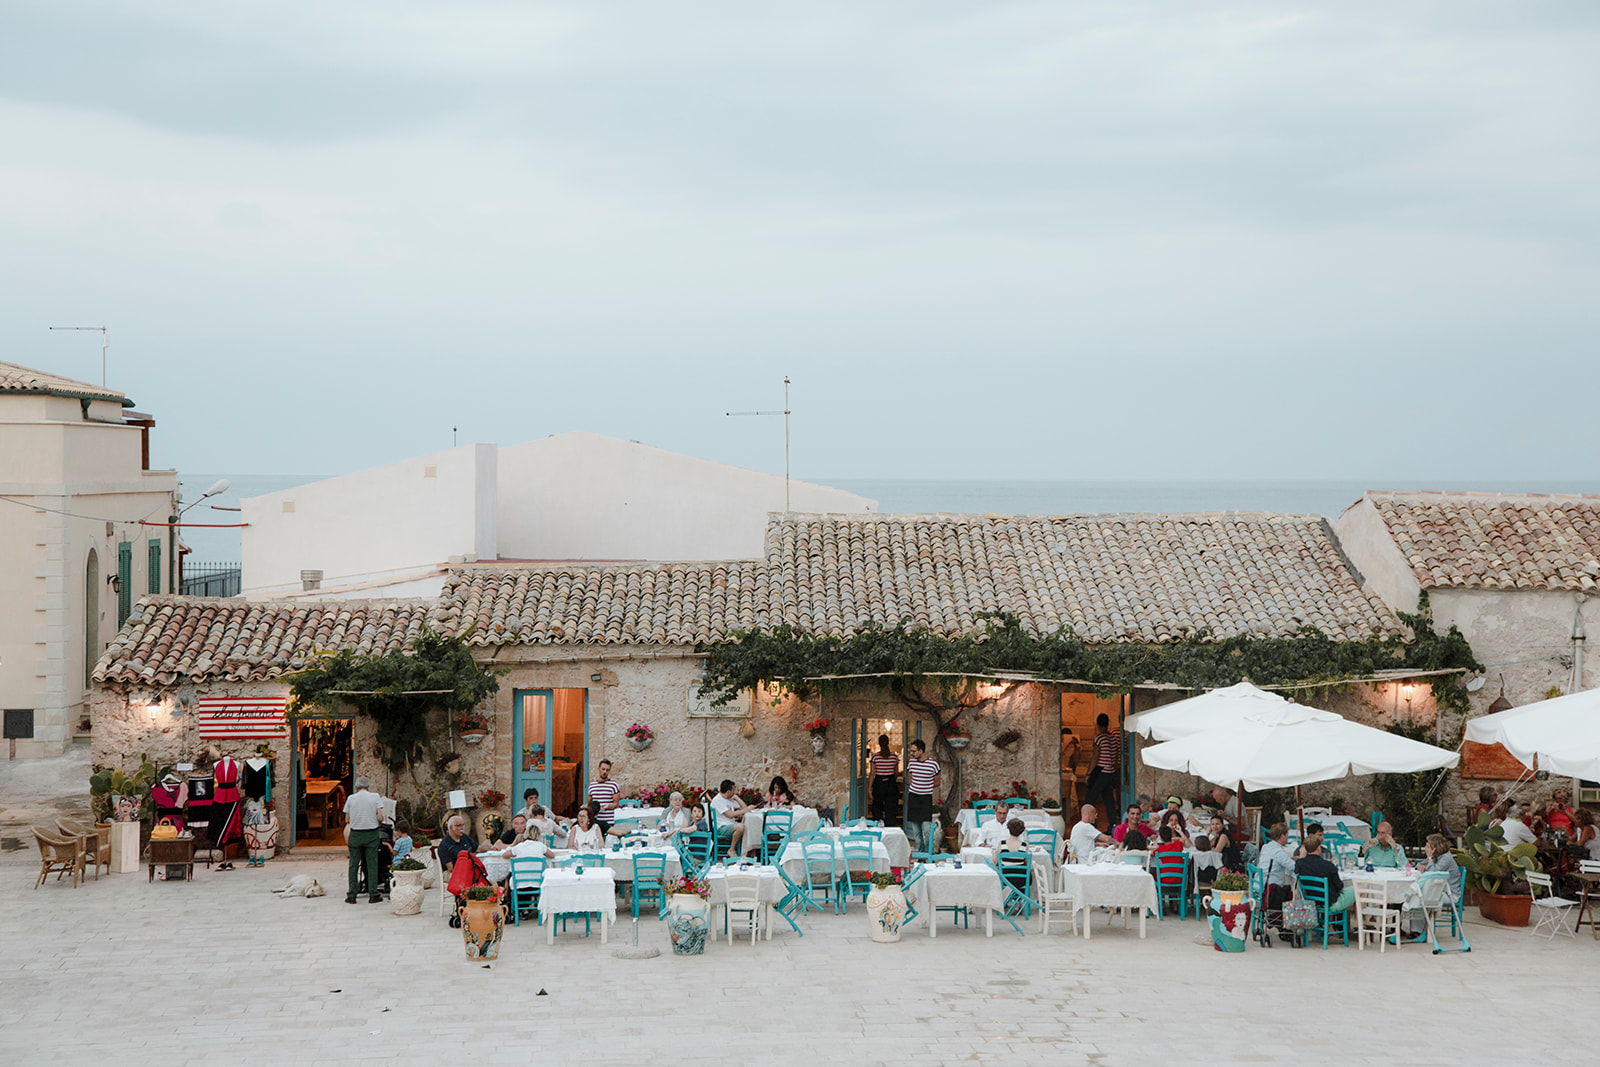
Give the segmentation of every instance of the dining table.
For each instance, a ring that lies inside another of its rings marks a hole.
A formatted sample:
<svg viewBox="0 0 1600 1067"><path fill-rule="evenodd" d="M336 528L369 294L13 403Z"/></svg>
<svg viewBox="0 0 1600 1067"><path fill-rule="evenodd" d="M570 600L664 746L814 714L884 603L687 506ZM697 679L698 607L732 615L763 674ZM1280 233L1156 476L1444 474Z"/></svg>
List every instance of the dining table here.
<svg viewBox="0 0 1600 1067"><path fill-rule="evenodd" d="M1011 817L1019 817L1027 828L1041 827L1054 828L1050 813L1042 809L1012 809L1008 815L1008 822ZM980 828L980 821L976 809L962 809L957 813L956 822L960 830L963 843L974 843L975 836ZM993 821L992 815L987 815L987 821Z"/></svg>
<svg viewBox="0 0 1600 1067"><path fill-rule="evenodd" d="M581 873L575 868L546 870L540 888L539 910L541 921L546 928L547 943L553 943L555 934L555 918L560 915L598 913L600 922L601 944L607 943L609 925L616 921L615 883L613 873L608 867L585 867Z"/></svg>
<svg viewBox="0 0 1600 1067"><path fill-rule="evenodd" d="M790 879L799 884L804 884L806 880L804 844L792 842L785 846L780 856L779 864ZM891 867L890 858L886 847L880 840L872 843L872 854L870 870L874 873L887 873ZM845 854L842 840L832 839L834 864L837 877L842 876L845 869Z"/></svg>
<svg viewBox="0 0 1600 1067"><path fill-rule="evenodd" d="M1157 887L1153 876L1139 865L1111 862L1085 864L1067 864L1060 867L1061 891L1071 897L1074 920L1078 912L1100 906L1122 910L1126 927L1130 911L1137 911L1139 920L1139 938L1145 939L1147 915L1158 910ZM1092 914L1084 914L1083 937L1091 940Z"/></svg>
<svg viewBox="0 0 1600 1067"><path fill-rule="evenodd" d="M626 848L605 851L605 866L612 871L615 880L619 883L631 883L634 877L632 859L634 855L657 857L665 859L667 879L675 879L681 875L681 860L675 848L665 845L653 847ZM572 850L558 849L552 851L549 858L549 868L563 867L574 854Z"/></svg>
<svg viewBox="0 0 1600 1067"><path fill-rule="evenodd" d="M771 910L785 896L787 889L777 867L770 865L748 864L717 864L708 868L704 878L708 891L707 902L710 907L712 920L709 924L708 939L715 942L717 935L715 920L716 908L721 907L726 911L727 900L725 879L728 874L757 874L761 879L758 894L758 901L763 907L762 921L765 925L766 940L771 941L773 929ZM731 944L732 936L730 931L729 938Z"/></svg>
<svg viewBox="0 0 1600 1067"><path fill-rule="evenodd" d="M987 864L969 864L962 861L942 861L922 866L923 874L911 888L918 914L926 918L930 938L937 938L938 907L982 908L985 912L985 932L987 937L993 937L993 915L1004 906L1005 892L997 871Z"/></svg>
<svg viewBox="0 0 1600 1067"><path fill-rule="evenodd" d="M888 854L890 867L895 868L909 867L911 860L911 851L908 837L901 827L875 827L863 829L858 827L826 827L821 832L838 840L852 833L866 832L878 838L883 844Z"/></svg>
<svg viewBox="0 0 1600 1067"><path fill-rule="evenodd" d="M759 852L763 826L767 812L763 809L756 809L746 813L742 818L744 832L740 842L740 849L743 854L753 854ZM785 809L792 812L793 817L790 830L791 837L819 829L822 825L818 810L796 805L791 809Z"/></svg>
<svg viewBox="0 0 1600 1067"><path fill-rule="evenodd" d="M1574 933L1584 925L1589 925L1594 938L1600 941L1600 923L1596 922L1590 894L1600 898L1600 871L1586 871L1580 868L1569 875L1581 883L1580 906L1575 918Z"/></svg>
<svg viewBox="0 0 1600 1067"><path fill-rule="evenodd" d="M1397 868L1375 867L1369 872L1363 866L1340 870L1340 879L1348 886L1359 880L1379 883L1383 886L1386 905L1401 905L1406 903L1408 894L1423 872L1409 867Z"/></svg>

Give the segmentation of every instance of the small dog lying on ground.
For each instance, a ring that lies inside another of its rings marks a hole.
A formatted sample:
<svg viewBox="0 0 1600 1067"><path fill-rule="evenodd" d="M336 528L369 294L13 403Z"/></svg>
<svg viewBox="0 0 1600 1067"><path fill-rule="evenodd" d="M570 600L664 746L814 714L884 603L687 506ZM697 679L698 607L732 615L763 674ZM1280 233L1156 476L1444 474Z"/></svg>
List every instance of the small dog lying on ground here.
<svg viewBox="0 0 1600 1067"><path fill-rule="evenodd" d="M271 892L282 897L299 896L308 898L325 896L325 890L311 875L296 875L286 885Z"/></svg>

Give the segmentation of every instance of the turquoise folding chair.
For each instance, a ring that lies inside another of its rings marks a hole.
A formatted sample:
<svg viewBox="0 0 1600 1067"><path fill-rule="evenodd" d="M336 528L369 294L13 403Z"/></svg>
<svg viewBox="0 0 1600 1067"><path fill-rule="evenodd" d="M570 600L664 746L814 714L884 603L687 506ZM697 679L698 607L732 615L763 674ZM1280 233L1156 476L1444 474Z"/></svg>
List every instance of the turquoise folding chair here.
<svg viewBox="0 0 1600 1067"><path fill-rule="evenodd" d="M823 911L819 897L825 897L832 906L835 914L843 914L843 903L836 891L838 882L837 856L833 840L825 835L807 842L802 847L803 868L809 903Z"/></svg>
<svg viewBox="0 0 1600 1067"><path fill-rule="evenodd" d="M997 806L998 801L992 800L977 800L972 802L972 807L976 815L978 824L981 827L985 820L985 816L992 816Z"/></svg>
<svg viewBox="0 0 1600 1067"><path fill-rule="evenodd" d="M996 866L1005 895L1000 914L1022 936L1026 936L1011 916L1018 915L1025 920L1030 919L1032 911L1037 905L1032 896L1033 854L1025 851L1006 851L999 853Z"/></svg>
<svg viewBox="0 0 1600 1067"><path fill-rule="evenodd" d="M1169 900L1175 900L1178 906L1180 920L1186 920L1189 892L1188 857L1184 852L1154 852L1151 857L1151 872L1155 877L1158 894L1158 918L1164 919L1166 906Z"/></svg>
<svg viewBox="0 0 1600 1067"><path fill-rule="evenodd" d="M1051 865L1055 865L1060 857L1060 837L1057 831L1052 827L1032 827L1025 831L1024 838L1030 847L1047 846Z"/></svg>
<svg viewBox="0 0 1600 1067"><path fill-rule="evenodd" d="M866 818L859 818L854 820L848 821L841 823L841 828L848 829L864 829L881 828L883 824L881 820L873 820Z"/></svg>
<svg viewBox="0 0 1600 1067"><path fill-rule="evenodd" d="M878 840L873 834L861 832L848 834L841 841L840 845L843 855L843 866L836 891L841 903L846 906L852 896L859 894L863 904L872 888L871 879L874 846Z"/></svg>
<svg viewBox="0 0 1600 1067"><path fill-rule="evenodd" d="M521 914L525 911L537 912L540 889L548 861L542 857L516 857L511 859L509 883L513 924L519 927Z"/></svg>
<svg viewBox="0 0 1600 1067"><path fill-rule="evenodd" d="M584 866L585 868L606 866L606 854L597 852L589 852L585 853L574 853L562 861L560 865L563 868L571 868L577 866Z"/></svg>
<svg viewBox="0 0 1600 1067"><path fill-rule="evenodd" d="M771 811L764 816L759 847L760 862L766 866L777 862L789 840L792 832L793 811Z"/></svg>
<svg viewBox="0 0 1600 1067"><path fill-rule="evenodd" d="M643 804L642 800L638 798L625 798L618 801L618 808L642 808Z"/></svg>
<svg viewBox="0 0 1600 1067"><path fill-rule="evenodd" d="M1461 889L1455 886L1453 895L1449 876L1443 872L1428 872L1419 876L1417 890L1422 902L1430 946L1435 955L1450 951L1471 952L1471 947L1465 936L1464 924L1461 920ZM1452 948L1441 947L1437 937L1438 931L1448 921L1450 935L1456 938L1458 944ZM1463 869L1461 881L1463 886L1465 873Z"/></svg>
<svg viewBox="0 0 1600 1067"><path fill-rule="evenodd" d="M781 867L777 868L779 876L786 886L785 895L773 906L773 910L787 921L793 930L803 938L803 931L794 918L794 913L798 911L804 915L809 897L801 886L796 883Z"/></svg>
<svg viewBox="0 0 1600 1067"><path fill-rule="evenodd" d="M1012 797L1006 799L1005 803L1012 808L1018 808L1027 809L1031 808L1031 802L1029 798L1023 797Z"/></svg>
<svg viewBox="0 0 1600 1067"><path fill-rule="evenodd" d="M1384 817L1382 811L1371 811L1369 818L1370 826L1372 835L1376 836L1378 830L1378 826L1384 821Z"/></svg>
<svg viewBox="0 0 1600 1067"><path fill-rule="evenodd" d="M633 878L630 889L632 918L636 920L639 916L639 906L642 900L648 903L653 898L658 908L658 920L664 919L665 903L665 891L661 883L665 880L667 867L666 857L659 854L643 854L635 853L632 857Z"/></svg>
<svg viewBox="0 0 1600 1067"><path fill-rule="evenodd" d="M1322 937L1322 947L1326 949L1330 933L1339 933L1343 938L1344 945L1348 947L1348 910L1334 914L1329 912L1329 879L1302 875L1299 879L1302 895L1309 901L1316 905Z"/></svg>
<svg viewBox="0 0 1600 1067"><path fill-rule="evenodd" d="M1249 896L1253 903L1251 929L1252 938L1258 937L1264 931L1266 918L1265 911L1265 876L1258 864L1246 863Z"/></svg>
<svg viewBox="0 0 1600 1067"><path fill-rule="evenodd" d="M918 864L902 877L901 887L906 905L906 913L901 926L908 924L920 914L914 904L915 895L909 891L922 878L926 867L922 864Z"/></svg>

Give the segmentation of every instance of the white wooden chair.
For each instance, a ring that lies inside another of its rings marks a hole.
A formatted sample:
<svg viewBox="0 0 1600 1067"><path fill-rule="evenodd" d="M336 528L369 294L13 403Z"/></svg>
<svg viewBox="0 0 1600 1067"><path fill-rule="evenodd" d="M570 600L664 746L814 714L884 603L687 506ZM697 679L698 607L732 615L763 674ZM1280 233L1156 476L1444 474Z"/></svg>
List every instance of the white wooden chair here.
<svg viewBox="0 0 1600 1067"><path fill-rule="evenodd" d="M739 874L729 872L724 879L726 902L724 908L730 945L734 935L733 915L737 913L747 917L739 926L749 930L754 948L761 926L763 906L759 899L761 875L752 873Z"/></svg>
<svg viewBox="0 0 1600 1067"><path fill-rule="evenodd" d="M438 886L440 894L439 905L439 916L442 917L448 914L453 907L454 901L447 888L450 875L442 868L442 860L435 847L433 860L438 879Z"/></svg>
<svg viewBox="0 0 1600 1067"><path fill-rule="evenodd" d="M1071 894L1059 889L1053 888L1046 889L1041 887L1040 899L1041 933L1047 936L1052 919L1065 919L1073 935L1077 935L1076 915ZM1087 911L1084 920L1088 921Z"/></svg>
<svg viewBox="0 0 1600 1067"><path fill-rule="evenodd" d="M1532 905L1538 920L1532 932L1536 935L1548 926L1550 932L1544 936L1551 940L1559 931L1576 938L1572 909L1578 906L1580 902L1555 895L1551 877L1547 874L1532 871L1524 873L1534 897Z"/></svg>
<svg viewBox="0 0 1600 1067"><path fill-rule="evenodd" d="M1384 950L1391 935L1398 942L1400 930L1399 923L1401 912L1387 907L1386 889L1384 883L1376 880L1356 879L1351 882L1355 895L1355 913L1358 950L1364 950L1366 941L1370 937L1375 938L1381 954Z"/></svg>

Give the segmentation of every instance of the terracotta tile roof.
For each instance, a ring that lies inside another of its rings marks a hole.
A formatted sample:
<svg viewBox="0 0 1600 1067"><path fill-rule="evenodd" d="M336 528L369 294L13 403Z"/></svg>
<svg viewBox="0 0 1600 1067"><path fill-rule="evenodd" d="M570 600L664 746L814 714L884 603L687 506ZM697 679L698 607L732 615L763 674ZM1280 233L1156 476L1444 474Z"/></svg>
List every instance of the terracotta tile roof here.
<svg viewBox="0 0 1600 1067"><path fill-rule="evenodd" d="M452 571L439 610L440 626L458 634L473 624L469 642L480 645L517 644L646 644L685 645L718 640L736 631L764 624L765 566L758 561L606 564L566 563L499 569L464 568Z"/></svg>
<svg viewBox="0 0 1600 1067"><path fill-rule="evenodd" d="M1363 499L1374 505L1422 588L1558 589L1595 590L1600 583L1600 496L1432 492L1368 492Z"/></svg>
<svg viewBox="0 0 1600 1067"><path fill-rule="evenodd" d="M381 653L401 646L419 633L435 603L425 600L355 600L306 603L283 601L250 602L234 599L147 595L141 599L94 669L93 680L128 684L169 685L208 679L241 681L272 679L303 668L315 653L351 648L361 653Z"/></svg>
<svg viewBox="0 0 1600 1067"><path fill-rule="evenodd" d="M132 402L123 393L100 386L52 374L12 363L0 361L0 393L43 394L80 398L116 400L127 406L132 406Z"/></svg>
<svg viewBox="0 0 1600 1067"><path fill-rule="evenodd" d="M815 633L850 634L872 618L890 624L907 615L914 623L951 636L971 631L977 611L1014 611L1029 630L1042 635L1066 626L1093 643L1177 640L1207 626L1219 638L1239 634L1277 637L1309 624L1335 638L1361 638L1376 630L1398 630L1398 621L1377 597L1363 593L1323 519L1317 517L1235 513L1185 515L1019 516L792 516L769 521L767 544L772 618Z"/></svg>

